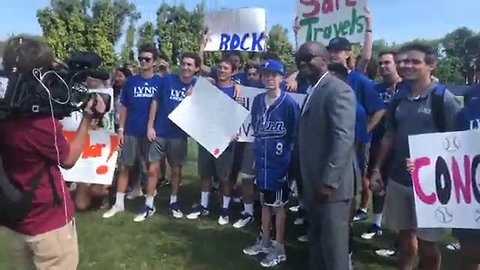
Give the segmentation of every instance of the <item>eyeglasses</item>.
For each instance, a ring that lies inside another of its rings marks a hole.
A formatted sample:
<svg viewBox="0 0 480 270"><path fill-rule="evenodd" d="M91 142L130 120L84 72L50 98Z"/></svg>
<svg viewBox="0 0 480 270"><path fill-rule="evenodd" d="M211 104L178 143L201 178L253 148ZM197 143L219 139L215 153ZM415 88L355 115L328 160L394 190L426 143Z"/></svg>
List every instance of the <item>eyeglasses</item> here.
<svg viewBox="0 0 480 270"><path fill-rule="evenodd" d="M137 58L139 62L143 62L144 61L148 63L149 62L153 60L152 58L146 57L141 57L141 56Z"/></svg>

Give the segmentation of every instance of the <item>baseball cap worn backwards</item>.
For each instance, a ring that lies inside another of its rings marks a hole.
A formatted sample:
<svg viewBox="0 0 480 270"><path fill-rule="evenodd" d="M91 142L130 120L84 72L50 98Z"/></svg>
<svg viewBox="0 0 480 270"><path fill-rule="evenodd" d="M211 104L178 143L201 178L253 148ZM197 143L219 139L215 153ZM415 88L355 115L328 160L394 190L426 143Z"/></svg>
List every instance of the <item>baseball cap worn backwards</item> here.
<svg viewBox="0 0 480 270"><path fill-rule="evenodd" d="M286 74L285 73L284 68L281 62L276 60L268 60L261 66L260 71L263 71L275 73L282 75Z"/></svg>
<svg viewBox="0 0 480 270"><path fill-rule="evenodd" d="M327 50L342 51L351 51L351 44L348 39L347 39L343 37L336 37L332 39L331 39L327 47Z"/></svg>

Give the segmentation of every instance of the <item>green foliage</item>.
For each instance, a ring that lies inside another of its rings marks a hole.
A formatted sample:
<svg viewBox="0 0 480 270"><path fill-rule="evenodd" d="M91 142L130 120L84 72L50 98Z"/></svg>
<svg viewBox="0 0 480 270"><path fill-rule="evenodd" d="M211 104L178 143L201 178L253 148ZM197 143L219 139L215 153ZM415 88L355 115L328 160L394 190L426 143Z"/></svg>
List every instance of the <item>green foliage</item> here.
<svg viewBox="0 0 480 270"><path fill-rule="evenodd" d="M137 47L144 44L150 44L154 45L156 43L155 40L155 32L156 34L155 25L151 22L146 22L139 28L138 33Z"/></svg>
<svg viewBox="0 0 480 270"><path fill-rule="evenodd" d="M140 15L136 11L135 5L127 0L85 0L52 0L50 6L37 11L37 18L42 30L46 41L53 50L57 58L66 59L74 52L96 52L104 59L104 65L109 67L115 65L116 61L116 57L114 47L119 40L122 34L122 29L127 19L134 21L138 19Z"/></svg>
<svg viewBox="0 0 480 270"><path fill-rule="evenodd" d="M280 25L277 24L272 27L269 33L269 36L267 44L267 50L271 51L277 54L284 66L286 70L291 70L295 65L293 54L294 54L294 49L288 38L288 30Z"/></svg>
<svg viewBox="0 0 480 270"><path fill-rule="evenodd" d="M130 22L126 34L125 42L122 46L120 57L121 64L124 65L133 65L135 62L134 46L135 42L135 36L136 30L133 22Z"/></svg>

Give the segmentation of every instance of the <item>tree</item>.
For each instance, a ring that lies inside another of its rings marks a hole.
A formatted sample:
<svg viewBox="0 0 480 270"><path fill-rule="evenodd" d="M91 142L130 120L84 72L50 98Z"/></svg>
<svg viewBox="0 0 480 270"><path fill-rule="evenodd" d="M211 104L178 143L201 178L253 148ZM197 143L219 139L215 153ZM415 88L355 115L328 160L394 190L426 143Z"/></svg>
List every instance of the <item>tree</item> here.
<svg viewBox="0 0 480 270"><path fill-rule="evenodd" d="M114 47L121 37L123 25L127 19L135 21L141 16L135 11L135 6L127 0L91 0L69 0L51 0L50 6L37 11L37 18L42 30L47 43L53 50L58 58L65 59L75 52L96 52L103 58L105 66L111 66L115 64L116 59Z"/></svg>
<svg viewBox="0 0 480 270"><path fill-rule="evenodd" d="M150 44L155 45L155 36L156 32L155 25L151 22L146 22L139 28L138 33L138 37L137 46L139 46L143 44Z"/></svg>
<svg viewBox="0 0 480 270"><path fill-rule="evenodd" d="M295 62L293 57L294 51L293 45L290 42L288 36L288 30L280 25L277 24L272 27L269 33L269 36L267 44L267 50L276 53L282 62L286 70L289 70L294 67Z"/></svg>
<svg viewBox="0 0 480 270"><path fill-rule="evenodd" d="M127 30L124 44L122 46L120 57L121 64L124 65L131 65L135 63L134 51L135 37L136 29L133 21L130 21L130 23Z"/></svg>
<svg viewBox="0 0 480 270"><path fill-rule="evenodd" d="M163 2L157 11L157 24L156 35L160 53L160 57L169 61L174 64L178 63L179 58L182 52L186 51L199 52L199 41L205 31L203 24L204 9L204 5L202 4L197 5L193 11L186 10L185 5L171 6Z"/></svg>
<svg viewBox="0 0 480 270"><path fill-rule="evenodd" d="M467 54L466 41L474 36L474 32L466 27L462 27L457 29L452 32L445 35L441 42L445 50L446 57L450 58L451 64L454 69L460 71L466 82L473 76L473 70L471 65L473 60L470 55Z"/></svg>

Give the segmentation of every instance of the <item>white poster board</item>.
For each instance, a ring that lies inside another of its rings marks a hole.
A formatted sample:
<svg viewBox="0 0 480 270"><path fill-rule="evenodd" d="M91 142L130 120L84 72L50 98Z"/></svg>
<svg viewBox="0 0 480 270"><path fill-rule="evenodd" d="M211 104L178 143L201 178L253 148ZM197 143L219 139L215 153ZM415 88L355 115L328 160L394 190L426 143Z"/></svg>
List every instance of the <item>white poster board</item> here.
<svg viewBox="0 0 480 270"><path fill-rule="evenodd" d="M238 132L239 128L250 113L243 107L205 79L200 77L197 81L192 89L192 95L186 97L174 111L168 116L172 121L212 154L214 157L219 157L228 146L232 139Z"/></svg>
<svg viewBox="0 0 480 270"><path fill-rule="evenodd" d="M5 96L6 91L9 79L5 77L0 77L0 98L2 98L2 100Z"/></svg>
<svg viewBox="0 0 480 270"><path fill-rule="evenodd" d="M242 8L240 9L233 9L209 12L205 14L204 23L208 30L206 37L207 42L204 51L255 51L257 52L265 50L266 20L265 9L259 8Z"/></svg>
<svg viewBox="0 0 480 270"><path fill-rule="evenodd" d="M248 111L251 111L254 98L259 94L265 92L265 89L241 86L240 96L243 100L243 104ZM249 114L247 118L240 128L239 132L240 136L238 140L240 142L254 142L253 133L253 128L251 122L251 114ZM295 93L288 93L301 107L306 96L307 95Z"/></svg>
<svg viewBox="0 0 480 270"><path fill-rule="evenodd" d="M105 130L91 130L83 151L81 156L73 168L66 170L62 169L62 173L66 182L77 182L95 184L111 185L113 179L118 153L118 138L116 134L113 134ZM68 141L71 141L75 135L76 132L64 131L64 135Z"/></svg>
<svg viewBox="0 0 480 270"><path fill-rule="evenodd" d="M367 0L313 1L296 0L297 4L297 17L301 27L298 33L298 44L300 45L308 41L316 41L321 42L327 45L330 40L335 37L345 37L352 43L363 43L365 30L366 30L365 21L365 6Z"/></svg>
<svg viewBox="0 0 480 270"><path fill-rule="evenodd" d="M459 228L480 229L480 175L479 171L480 157L480 130L471 130L469 131L440 133L409 136L410 156L415 165L415 169L412 175L413 186L415 195L415 202L417 218L419 228Z"/></svg>

